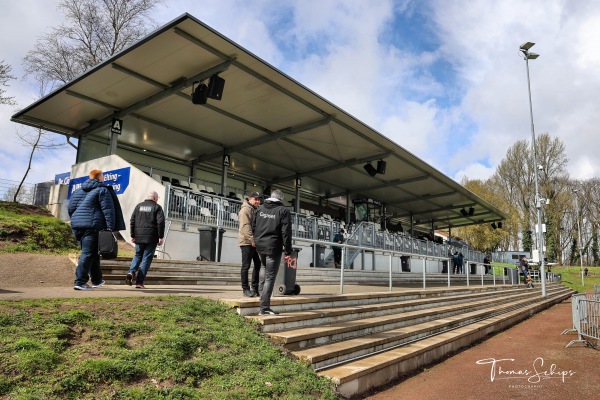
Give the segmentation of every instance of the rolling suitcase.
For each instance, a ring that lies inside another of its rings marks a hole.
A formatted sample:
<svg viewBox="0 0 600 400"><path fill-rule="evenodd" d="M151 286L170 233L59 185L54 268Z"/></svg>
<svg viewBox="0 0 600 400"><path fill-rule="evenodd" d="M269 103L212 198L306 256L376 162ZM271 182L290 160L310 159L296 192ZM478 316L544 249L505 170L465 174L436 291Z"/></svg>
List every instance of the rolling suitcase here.
<svg viewBox="0 0 600 400"><path fill-rule="evenodd" d="M279 269L275 281L276 292L280 295L299 295L301 288L296 282L296 274L298 254L301 249L297 248L294 248L288 261L284 261L282 266Z"/></svg>
<svg viewBox="0 0 600 400"><path fill-rule="evenodd" d="M113 232L107 230L99 231L98 242L98 252L100 256L104 259L113 259L117 257L118 251L118 245L117 240Z"/></svg>

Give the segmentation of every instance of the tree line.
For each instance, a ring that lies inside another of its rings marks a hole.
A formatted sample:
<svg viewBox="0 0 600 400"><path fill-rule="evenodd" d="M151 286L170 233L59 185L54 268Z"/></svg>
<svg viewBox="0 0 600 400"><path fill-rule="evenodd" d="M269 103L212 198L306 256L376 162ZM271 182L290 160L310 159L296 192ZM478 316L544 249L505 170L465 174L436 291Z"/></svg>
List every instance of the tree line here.
<svg viewBox="0 0 600 400"><path fill-rule="evenodd" d="M545 226L544 240L545 244L545 257L547 261L573 265L579 265L579 248L581 247L584 265L600 265L598 245L598 224L600 213L600 180L596 178L581 180L570 179L567 169L568 162L565 145L560 139L545 133L538 136L536 142L536 153L538 165L533 165L532 146L528 140L519 140L511 146L491 177L484 180L472 180L465 178L461 183L468 189L506 213L509 217L502 223L502 229L494 229L488 224L457 228L454 233L480 251L490 253L496 251L530 251L538 248L537 223L537 212L535 194L535 173L538 172L540 198L549 200L541 202L542 212L542 222Z"/></svg>

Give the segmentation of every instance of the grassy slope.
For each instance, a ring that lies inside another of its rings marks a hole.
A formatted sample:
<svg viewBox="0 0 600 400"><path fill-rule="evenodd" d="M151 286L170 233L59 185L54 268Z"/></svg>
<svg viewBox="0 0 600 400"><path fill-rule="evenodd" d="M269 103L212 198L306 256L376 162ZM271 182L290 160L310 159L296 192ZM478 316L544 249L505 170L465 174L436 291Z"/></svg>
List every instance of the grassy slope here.
<svg viewBox="0 0 600 400"><path fill-rule="evenodd" d="M64 222L54 217L44 208L0 201L0 251L11 252L20 252L53 253L64 254L75 251L79 248L72 235L70 226Z"/></svg>
<svg viewBox="0 0 600 400"><path fill-rule="evenodd" d="M30 399L326 399L336 399L329 380L317 377L310 368L291 358L274 346L248 322L223 305L202 298L160 297L127 299L67 299L0 302L0 397Z"/></svg>
<svg viewBox="0 0 600 400"><path fill-rule="evenodd" d="M226 307L213 301L197 298L160 297L128 299L72 299L8 301L0 302L0 397L24 399L301 399L336 399L329 380L317 377L313 371L274 346L250 323ZM68 225L52 216L43 208L0 202L0 252L66 253L78 250Z"/></svg>

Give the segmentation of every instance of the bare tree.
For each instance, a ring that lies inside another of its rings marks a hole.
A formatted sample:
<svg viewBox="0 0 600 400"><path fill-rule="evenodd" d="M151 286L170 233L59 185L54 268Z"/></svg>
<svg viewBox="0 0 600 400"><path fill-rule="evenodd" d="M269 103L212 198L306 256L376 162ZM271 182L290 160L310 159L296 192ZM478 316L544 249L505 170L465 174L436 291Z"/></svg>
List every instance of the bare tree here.
<svg viewBox="0 0 600 400"><path fill-rule="evenodd" d="M41 96L57 87L71 81L86 71L138 41L157 25L151 18L151 13L162 0L60 0L58 7L64 14L64 23L41 37L22 61L27 75L31 75L38 82ZM34 156L41 151L62 147L66 143L58 143L42 130L38 128L35 132L17 133L24 145L31 148L27 169L13 197L16 202L22 186L29 173ZM67 143L72 145L67 138Z"/></svg>
<svg viewBox="0 0 600 400"><path fill-rule="evenodd" d="M20 182L17 186L13 196L13 202L17 202L22 196L21 190L31 168L34 157L43 157L44 152L64 147L68 144L72 145L69 141L60 143L57 136L42 129L38 128L34 129L27 127L25 131L21 131L17 130L16 133L23 145L31 149L29 156L27 168ZM47 85L45 81L38 81L38 88L40 96L43 96L47 91Z"/></svg>
<svg viewBox="0 0 600 400"><path fill-rule="evenodd" d="M464 227L456 228L456 234L471 245L471 246L479 251L489 253L500 250L506 251L510 249L510 238L518 233L518 215L510 205L506 203L501 194L501 190L496 187L492 180L468 180L466 177L461 183L463 186L509 215L508 221L504 221L502 229L493 229L490 225L486 223Z"/></svg>
<svg viewBox="0 0 600 400"><path fill-rule="evenodd" d="M540 197L550 200L549 205L544 205L544 221L547 225L546 240L547 248L553 259L561 260L567 241L571 239L570 234L565 236L563 227L565 214L571 212L572 208L569 193L570 184L566 168L568 161L564 144L557 138L553 138L547 133L543 133L536 139L536 149L538 165L533 165L533 157L531 151L531 145L525 140L517 141L507 152L506 156L501 162L491 180L500 191L500 195L505 203L510 205L510 210L517 210L523 247L526 247L526 242L537 218L537 214L535 194L535 173L539 172Z"/></svg>
<svg viewBox="0 0 600 400"><path fill-rule="evenodd" d="M157 25L151 18L151 13L162 0L60 0L58 7L64 14L64 23L41 37L36 43L33 50L29 51L23 61L26 73L51 84L51 89L73 80L84 72L131 45L140 39Z"/></svg>
<svg viewBox="0 0 600 400"><path fill-rule="evenodd" d="M34 196L34 185L26 185L20 188L16 184L7 188L1 197L3 201L8 201L17 202L23 204L33 204Z"/></svg>
<svg viewBox="0 0 600 400"><path fill-rule="evenodd" d="M11 105L16 104L13 97L6 96L6 91L1 87L7 87L10 80L15 79L15 77L10 74L12 67L1 60L0 65L0 104Z"/></svg>

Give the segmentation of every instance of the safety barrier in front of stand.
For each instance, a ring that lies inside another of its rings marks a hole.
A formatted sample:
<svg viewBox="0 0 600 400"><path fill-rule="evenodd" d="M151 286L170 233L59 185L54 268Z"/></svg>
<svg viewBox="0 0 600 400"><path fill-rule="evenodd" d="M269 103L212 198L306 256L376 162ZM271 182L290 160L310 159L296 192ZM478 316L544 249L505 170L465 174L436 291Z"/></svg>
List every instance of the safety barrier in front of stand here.
<svg viewBox="0 0 600 400"><path fill-rule="evenodd" d="M407 256L418 258L423 260L422 278L423 288L426 288L427 260L448 261L447 276L448 287L452 286L450 272L451 258L447 257L433 256L425 256L421 254L401 252L391 250L375 249L368 247L339 243L303 238L294 238L294 242L300 242L313 244L313 252L317 244L325 246L334 246L341 247L340 283L339 295L344 293L344 275L346 260L346 253L348 249L373 252L384 255L388 254L389 287L389 291L393 291L393 281L392 260L394 256L398 257ZM469 271L467 268L467 286L469 286ZM484 286L483 270L481 276L481 285ZM482 263L476 262L469 264L483 265ZM493 284L496 284L494 272L493 280ZM467 261L467 265L470 263Z"/></svg>

